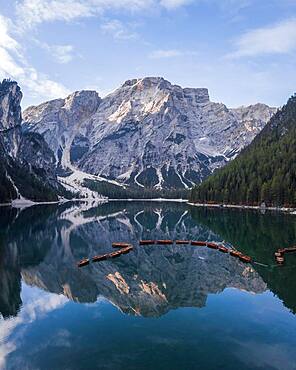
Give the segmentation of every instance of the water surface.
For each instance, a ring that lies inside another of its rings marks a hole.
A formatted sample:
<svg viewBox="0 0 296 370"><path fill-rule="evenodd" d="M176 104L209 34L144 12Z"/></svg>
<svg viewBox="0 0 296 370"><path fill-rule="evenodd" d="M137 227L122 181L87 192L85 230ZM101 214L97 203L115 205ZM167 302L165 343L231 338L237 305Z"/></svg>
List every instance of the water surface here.
<svg viewBox="0 0 296 370"><path fill-rule="evenodd" d="M296 243L296 216L235 210L203 209L175 203L113 202L96 207L78 204L52 205L33 207L21 211L8 208L0 208L0 369L7 369L245 369L296 369L296 256L290 255L284 267L274 266L273 254L276 249ZM143 239L180 239L218 241L232 245L266 266L245 264L232 257L204 247L182 246L138 246L138 240ZM127 241L134 245L134 251L119 258L97 263L79 270L75 265L80 259L112 251L112 241Z"/></svg>

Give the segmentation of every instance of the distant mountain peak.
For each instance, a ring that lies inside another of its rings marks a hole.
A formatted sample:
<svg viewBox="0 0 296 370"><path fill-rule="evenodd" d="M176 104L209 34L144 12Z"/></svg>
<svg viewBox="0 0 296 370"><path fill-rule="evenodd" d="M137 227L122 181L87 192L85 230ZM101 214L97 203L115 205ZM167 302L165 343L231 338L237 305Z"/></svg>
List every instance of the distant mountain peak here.
<svg viewBox="0 0 296 370"><path fill-rule="evenodd" d="M146 77L142 78L133 79L125 81L123 85L118 89L116 91L124 89L127 90L132 89L135 93L136 91L140 92L144 90L153 89L158 89L159 91L166 90L172 94L177 94L182 95L186 98L192 98L198 101L205 102L209 101L209 94L207 88L182 88L181 86L173 84L167 80L162 77Z"/></svg>
<svg viewBox="0 0 296 370"><path fill-rule="evenodd" d="M22 118L21 114L21 110L20 103L22 99L22 93L20 88L17 83L17 82L5 79L0 83L0 131L10 129L20 124Z"/></svg>
<svg viewBox="0 0 296 370"><path fill-rule="evenodd" d="M61 167L85 172L127 186L159 188L189 188L203 180L216 168L222 166L239 153L261 130L274 112L274 109L264 106L233 109L229 109L223 104L210 102L208 88L184 88L173 84L161 77L146 77L127 80L116 90L102 99L93 91L75 92L58 104L46 103L47 111L42 106L32 107L24 112L24 120L29 129L43 135L54 152Z"/></svg>
<svg viewBox="0 0 296 370"><path fill-rule="evenodd" d="M34 133L23 132L21 124L22 120L20 103L22 98L22 93L18 85L15 81L5 80L0 84L0 202L8 202L17 200L22 202L28 199L40 201L41 200L58 200L57 194L61 194L64 190L57 181L55 170L55 156L42 136L38 134Z"/></svg>

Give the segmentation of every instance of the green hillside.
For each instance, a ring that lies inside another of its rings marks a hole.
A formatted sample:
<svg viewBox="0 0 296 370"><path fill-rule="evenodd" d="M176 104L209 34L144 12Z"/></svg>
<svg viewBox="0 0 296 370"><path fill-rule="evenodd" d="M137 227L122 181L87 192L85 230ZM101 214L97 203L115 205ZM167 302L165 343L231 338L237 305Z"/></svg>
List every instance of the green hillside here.
<svg viewBox="0 0 296 370"><path fill-rule="evenodd" d="M285 106L274 115L259 135L255 139L238 157L223 168L218 170L200 185L193 189L190 196L191 201L196 202L206 202L236 204L257 205L263 201L269 206L296 206L296 94L289 99Z"/></svg>

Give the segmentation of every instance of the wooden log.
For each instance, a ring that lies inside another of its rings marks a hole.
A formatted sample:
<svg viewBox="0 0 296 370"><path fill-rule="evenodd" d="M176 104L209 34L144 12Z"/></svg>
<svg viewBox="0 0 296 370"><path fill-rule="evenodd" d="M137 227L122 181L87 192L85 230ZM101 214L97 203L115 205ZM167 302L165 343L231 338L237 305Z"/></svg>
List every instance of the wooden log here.
<svg viewBox="0 0 296 370"><path fill-rule="evenodd" d="M213 249L218 249L218 245L215 243L207 243L207 247Z"/></svg>
<svg viewBox="0 0 296 370"><path fill-rule="evenodd" d="M229 250L227 250L229 249L223 246L219 246L218 249L220 251L224 253L228 253Z"/></svg>
<svg viewBox="0 0 296 370"><path fill-rule="evenodd" d="M129 243L119 242L114 242L113 244L112 242L112 247L115 248L125 248L131 245Z"/></svg>
<svg viewBox="0 0 296 370"><path fill-rule="evenodd" d="M179 245L186 245L190 244L190 241L186 240L176 240L176 244Z"/></svg>
<svg viewBox="0 0 296 370"><path fill-rule="evenodd" d="M171 240L158 240L157 239L156 244L163 245L169 245L173 244L173 241Z"/></svg>
<svg viewBox="0 0 296 370"><path fill-rule="evenodd" d="M191 241L191 245L196 246L206 246L207 244L207 242L203 241Z"/></svg>
<svg viewBox="0 0 296 370"><path fill-rule="evenodd" d="M133 247L131 246L124 248L120 250L121 254L126 254L133 250Z"/></svg>
<svg viewBox="0 0 296 370"><path fill-rule="evenodd" d="M242 253L235 250L230 250L230 255L234 257L239 257L243 254Z"/></svg>
<svg viewBox="0 0 296 370"><path fill-rule="evenodd" d="M107 258L112 258L110 259L118 257L122 254L122 252L120 249L119 251L113 252L107 255Z"/></svg>
<svg viewBox="0 0 296 370"><path fill-rule="evenodd" d="M293 247L285 248L285 253L289 253L296 252L296 246Z"/></svg>
<svg viewBox="0 0 296 370"><path fill-rule="evenodd" d="M244 255L240 255L239 258L242 262L249 263L252 261L251 257Z"/></svg>
<svg viewBox="0 0 296 370"><path fill-rule="evenodd" d="M155 240L140 240L139 243L139 245L153 245L155 244Z"/></svg>
<svg viewBox="0 0 296 370"><path fill-rule="evenodd" d="M85 258L87 259L84 259L79 262L78 262L77 266L79 267L83 267L89 265L90 262L89 259Z"/></svg>
<svg viewBox="0 0 296 370"><path fill-rule="evenodd" d="M98 262L106 260L108 258L108 254L103 254L105 255L99 255L95 256L92 258L92 262Z"/></svg>

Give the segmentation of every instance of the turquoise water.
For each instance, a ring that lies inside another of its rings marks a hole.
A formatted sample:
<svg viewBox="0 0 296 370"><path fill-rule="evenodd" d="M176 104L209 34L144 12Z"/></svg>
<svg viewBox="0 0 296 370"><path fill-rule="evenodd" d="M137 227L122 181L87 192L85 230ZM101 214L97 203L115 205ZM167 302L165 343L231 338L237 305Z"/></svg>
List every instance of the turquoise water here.
<svg viewBox="0 0 296 370"><path fill-rule="evenodd" d="M211 210L192 208L184 204L162 203L133 203L115 202L96 207L78 204L39 206L20 211L8 208L0 208L0 369L296 369L296 255L289 256L284 267L274 266L273 253L277 248L293 245L296 239L296 217L279 214L217 209ZM166 238L223 241L250 255L257 261L266 265L246 265L232 257L204 247L182 246L138 246L138 239L157 239ZM128 241L135 246L134 251L117 259L104 261L79 270L75 263L82 258L112 251L112 241Z"/></svg>

